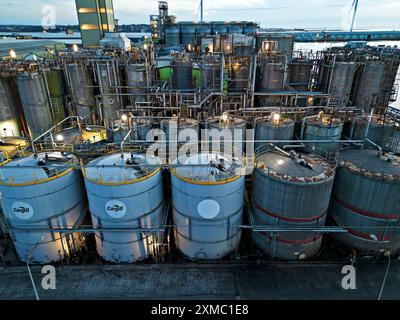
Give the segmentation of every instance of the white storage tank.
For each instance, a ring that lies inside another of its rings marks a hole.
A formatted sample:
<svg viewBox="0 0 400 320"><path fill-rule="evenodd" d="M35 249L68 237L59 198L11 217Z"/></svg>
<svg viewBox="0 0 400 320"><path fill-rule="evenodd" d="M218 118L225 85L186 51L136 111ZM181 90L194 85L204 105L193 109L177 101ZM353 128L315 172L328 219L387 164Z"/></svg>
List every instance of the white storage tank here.
<svg viewBox="0 0 400 320"><path fill-rule="evenodd" d="M84 170L85 181L91 215L94 228L112 229L110 231L104 230L95 233L97 253L105 260L116 263L131 263L148 258L162 240L162 233L148 229L160 229L163 224L163 212L164 208L162 182L161 168L150 165L144 154L134 153L119 153L101 157L88 163Z"/></svg>
<svg viewBox="0 0 400 320"><path fill-rule="evenodd" d="M28 258L31 263L47 264L58 261L76 252L79 248L79 240L77 235L52 231L53 228L72 228L77 222L86 209L86 199L83 187L83 183L80 172L73 167L77 164L76 156L52 152L38 154L12 161L0 168L0 190L3 210L12 227L19 229L13 231L12 235L19 258L25 262ZM19 231L21 229L41 229L36 231Z"/></svg>
<svg viewBox="0 0 400 320"><path fill-rule="evenodd" d="M175 227L175 240L178 248L188 258L194 260L213 260L220 259L232 253L238 246L241 236L241 231L240 227L242 223L244 196L244 185L245 177L242 173L243 163L226 155L206 153L179 158L171 165L172 179L173 219Z"/></svg>

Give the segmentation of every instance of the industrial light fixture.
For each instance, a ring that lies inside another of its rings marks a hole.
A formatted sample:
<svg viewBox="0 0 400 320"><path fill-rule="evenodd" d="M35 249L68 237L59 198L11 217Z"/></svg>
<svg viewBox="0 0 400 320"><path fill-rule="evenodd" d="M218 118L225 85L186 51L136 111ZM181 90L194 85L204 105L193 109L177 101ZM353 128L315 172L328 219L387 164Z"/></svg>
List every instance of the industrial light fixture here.
<svg viewBox="0 0 400 320"><path fill-rule="evenodd" d="M10 57L14 59L18 56L17 55L16 52L12 49L10 49L9 52Z"/></svg>
<svg viewBox="0 0 400 320"><path fill-rule="evenodd" d="M64 140L64 136L62 134L58 134L57 136L56 134L56 141L61 142Z"/></svg>
<svg viewBox="0 0 400 320"><path fill-rule="evenodd" d="M124 113L121 117L121 119L124 123L125 122L128 120L128 116L125 114Z"/></svg>
<svg viewBox="0 0 400 320"><path fill-rule="evenodd" d="M227 122L229 120L229 116L227 112L224 112L222 116L221 117L221 121L223 122Z"/></svg>
<svg viewBox="0 0 400 320"><path fill-rule="evenodd" d="M77 44L73 44L72 48L74 52L78 52L79 48Z"/></svg>

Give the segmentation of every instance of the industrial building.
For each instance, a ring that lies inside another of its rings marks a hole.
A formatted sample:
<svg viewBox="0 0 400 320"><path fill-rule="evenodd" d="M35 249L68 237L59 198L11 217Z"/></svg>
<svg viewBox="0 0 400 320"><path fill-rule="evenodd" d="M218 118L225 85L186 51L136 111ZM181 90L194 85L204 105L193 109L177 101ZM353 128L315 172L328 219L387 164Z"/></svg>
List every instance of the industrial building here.
<svg viewBox="0 0 400 320"><path fill-rule="evenodd" d="M82 43L85 48L93 48L100 47L100 40L102 40L106 32L114 32L116 28L113 4L112 0L76 0L76 5L79 23L82 39Z"/></svg>
<svg viewBox="0 0 400 320"><path fill-rule="evenodd" d="M224 23L175 23L164 11L152 21L164 20L162 29L154 29L154 36L133 48L122 34L111 33L103 40L103 32L114 28L111 2L98 2L92 7L88 1L76 1L85 48L59 49L48 58L32 61L10 57L0 62L0 128L2 160L0 168L0 188L3 211L0 224L9 252L15 252L21 261L42 264L53 262L80 263L87 260L123 264L144 261L243 261L264 259L287 260L322 260L336 251L345 257L354 256L378 259L384 256L397 255L400 245L400 209L396 195L400 194L400 170L399 113L390 107L398 95L400 50L392 47L352 46L335 47L317 52L295 50L293 36L257 32L256 25L248 22ZM218 141L203 133L206 129L224 137Z"/></svg>

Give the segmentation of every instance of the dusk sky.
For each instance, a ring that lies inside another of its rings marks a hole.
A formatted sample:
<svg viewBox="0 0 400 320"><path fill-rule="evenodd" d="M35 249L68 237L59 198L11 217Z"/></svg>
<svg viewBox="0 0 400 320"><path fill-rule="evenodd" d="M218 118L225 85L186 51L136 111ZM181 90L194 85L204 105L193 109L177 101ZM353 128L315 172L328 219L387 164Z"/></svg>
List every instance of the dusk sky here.
<svg viewBox="0 0 400 320"><path fill-rule="evenodd" d="M206 20L248 20L261 23L261 27L316 28L332 28L347 29L349 25L350 10L353 0L228 0L204 0ZM55 5L57 17L56 24L77 24L74 0L0 0L2 7L0 14L0 24L41 24L42 15L41 11L44 5ZM359 0L359 8L356 28L400 29L400 0ZM115 13L121 24L140 23L149 23L149 15L158 13L158 0L114 0ZM170 13L177 16L178 20L195 20L199 19L198 13L199 1L189 0L169 0Z"/></svg>

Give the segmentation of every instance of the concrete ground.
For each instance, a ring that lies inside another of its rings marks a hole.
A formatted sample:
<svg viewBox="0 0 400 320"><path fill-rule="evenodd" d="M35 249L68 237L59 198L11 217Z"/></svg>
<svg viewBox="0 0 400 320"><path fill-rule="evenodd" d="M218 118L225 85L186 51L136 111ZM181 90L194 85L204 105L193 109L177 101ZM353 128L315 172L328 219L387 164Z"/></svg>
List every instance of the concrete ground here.
<svg viewBox="0 0 400 320"><path fill-rule="evenodd" d="M342 290L341 283L344 276L341 272L343 265L335 264L281 264L277 263L255 264L179 264L112 266L106 265L98 266L84 265L86 266L57 267L56 290L45 291L41 287L42 276L40 267L32 267L33 274L41 299L55 300L88 299L203 299L273 299L372 299L377 299L388 263L364 263L357 266L357 290ZM0 299L35 299L26 267L0 268ZM400 263L392 262L382 299L400 299Z"/></svg>

